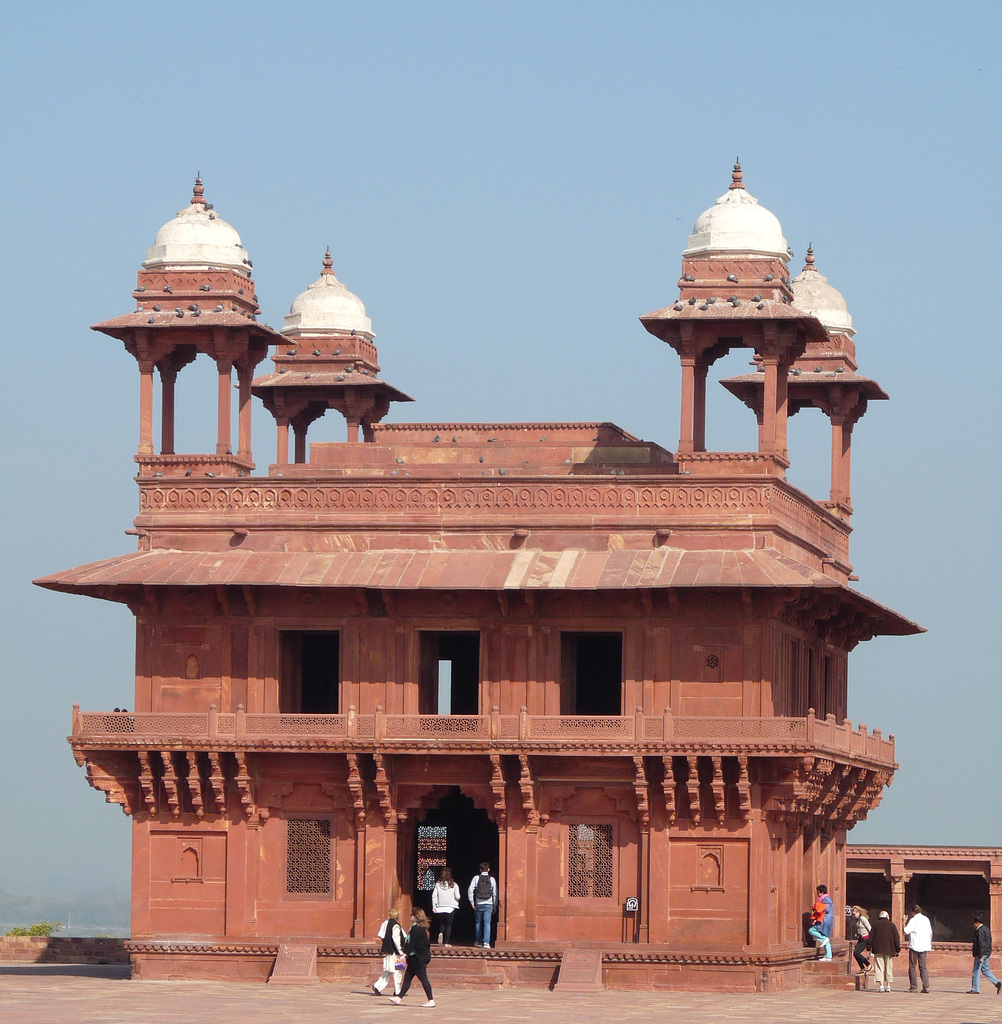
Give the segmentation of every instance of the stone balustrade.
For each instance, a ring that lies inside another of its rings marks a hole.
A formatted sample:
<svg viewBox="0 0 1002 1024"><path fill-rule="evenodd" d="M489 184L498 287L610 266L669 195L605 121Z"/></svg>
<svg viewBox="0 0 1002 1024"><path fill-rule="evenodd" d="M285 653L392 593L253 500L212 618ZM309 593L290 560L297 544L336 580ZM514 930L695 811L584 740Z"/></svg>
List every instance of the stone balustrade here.
<svg viewBox="0 0 1002 1024"><path fill-rule="evenodd" d="M550 749L564 744L578 751L582 745L599 750L646 750L663 754L666 747L680 752L711 744L717 749L738 748L748 752L811 749L886 763L894 763L894 738L833 717L819 719L811 712L804 718L769 717L745 718L646 715L641 711L629 716L559 716L529 715L524 707L518 715L501 714L496 707L488 715L389 715L379 708L372 714L358 714L353 706L346 714L252 714L239 705L235 713L222 713L213 708L203 713L125 712L86 712L74 705L71 742L91 747L102 745L169 748L233 743L246 748L332 747L340 749L426 745L439 750Z"/></svg>

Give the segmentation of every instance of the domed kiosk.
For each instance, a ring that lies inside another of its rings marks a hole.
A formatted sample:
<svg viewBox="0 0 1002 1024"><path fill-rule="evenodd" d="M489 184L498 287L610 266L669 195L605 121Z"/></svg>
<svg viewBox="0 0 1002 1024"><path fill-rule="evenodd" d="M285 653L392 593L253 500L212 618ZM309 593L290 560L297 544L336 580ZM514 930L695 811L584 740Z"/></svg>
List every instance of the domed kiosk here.
<svg viewBox="0 0 1002 1024"><path fill-rule="evenodd" d="M348 424L348 441L373 440L372 426L386 415L392 401L413 401L410 397L377 377L380 369L370 321L362 301L337 279L329 247L324 255L322 275L293 300L282 331L284 343L279 344L273 357L275 371L254 381L253 392L275 417L278 428L277 465L288 466L288 431L290 424L294 432L294 463L307 463L307 430L330 407L342 413Z"/></svg>
<svg viewBox="0 0 1002 1024"><path fill-rule="evenodd" d="M120 339L140 365L140 442L137 457L141 476L243 476L254 468L251 449L251 383L254 368L266 357L275 332L255 320L260 311L252 275L252 264L236 230L220 218L205 199L202 181L197 176L189 205L160 228L138 274L135 312L94 325L93 329ZM214 452L183 454L174 451L175 387L178 372L202 353L214 361L217 368L217 435ZM160 450L156 453L153 436L155 371L161 382L160 420L161 436ZM235 452L231 440L232 371L236 369L238 392L238 440Z"/></svg>

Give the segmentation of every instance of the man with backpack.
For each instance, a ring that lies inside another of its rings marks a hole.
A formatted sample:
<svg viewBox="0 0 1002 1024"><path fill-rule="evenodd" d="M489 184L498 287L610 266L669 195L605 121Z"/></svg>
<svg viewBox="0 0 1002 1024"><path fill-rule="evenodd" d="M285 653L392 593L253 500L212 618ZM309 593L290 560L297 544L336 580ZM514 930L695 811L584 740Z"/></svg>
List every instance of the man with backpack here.
<svg viewBox="0 0 1002 1024"><path fill-rule="evenodd" d="M491 947L491 939L492 918L498 905L498 893L497 882L490 874L490 863L482 862L479 869L479 874L472 879L468 891L468 898L475 912L475 946Z"/></svg>

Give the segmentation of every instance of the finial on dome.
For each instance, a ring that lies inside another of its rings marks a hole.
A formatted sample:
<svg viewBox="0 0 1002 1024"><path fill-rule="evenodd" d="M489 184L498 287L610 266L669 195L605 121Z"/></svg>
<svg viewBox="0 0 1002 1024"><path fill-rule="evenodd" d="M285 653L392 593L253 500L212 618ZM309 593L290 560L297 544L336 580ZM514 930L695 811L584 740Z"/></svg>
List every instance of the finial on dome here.
<svg viewBox="0 0 1002 1024"><path fill-rule="evenodd" d="M743 183L743 174L739 160L737 157L732 172L732 181L729 187L729 190L740 189L744 189L745 187Z"/></svg>
<svg viewBox="0 0 1002 1024"><path fill-rule="evenodd" d="M815 259L813 252L812 244L809 243L805 259L805 265L803 269L805 271L812 270L816 270L814 265Z"/></svg>
<svg viewBox="0 0 1002 1024"><path fill-rule="evenodd" d="M331 252L328 246L324 257L322 275L334 276L333 264Z"/></svg>
<svg viewBox="0 0 1002 1024"><path fill-rule="evenodd" d="M190 201L191 205L205 205L204 196L204 190L200 174L197 174L193 188L193 195Z"/></svg>

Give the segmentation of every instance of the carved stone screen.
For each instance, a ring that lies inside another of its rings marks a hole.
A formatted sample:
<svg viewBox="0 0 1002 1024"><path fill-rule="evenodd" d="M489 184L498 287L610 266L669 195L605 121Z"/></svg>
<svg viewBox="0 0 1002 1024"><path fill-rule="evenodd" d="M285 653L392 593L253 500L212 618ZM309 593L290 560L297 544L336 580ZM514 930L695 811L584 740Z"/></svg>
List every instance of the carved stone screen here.
<svg viewBox="0 0 1002 1024"><path fill-rule="evenodd" d="M418 825L418 887L420 891L429 891L433 890L439 872L446 864L447 842L447 826Z"/></svg>
<svg viewBox="0 0 1002 1024"><path fill-rule="evenodd" d="M331 829L329 820L315 819L290 819L287 823L287 838L286 889L289 894L309 894L326 895L331 893Z"/></svg>
<svg viewBox="0 0 1002 1024"><path fill-rule="evenodd" d="M613 824L586 824L580 823L569 825L568 878L568 896L573 897L590 897L611 898L613 894Z"/></svg>

